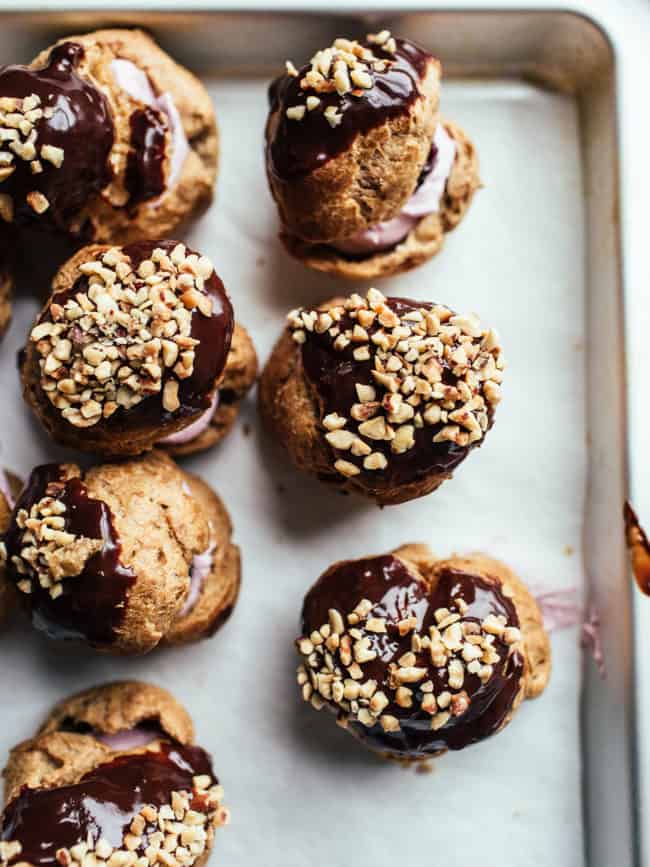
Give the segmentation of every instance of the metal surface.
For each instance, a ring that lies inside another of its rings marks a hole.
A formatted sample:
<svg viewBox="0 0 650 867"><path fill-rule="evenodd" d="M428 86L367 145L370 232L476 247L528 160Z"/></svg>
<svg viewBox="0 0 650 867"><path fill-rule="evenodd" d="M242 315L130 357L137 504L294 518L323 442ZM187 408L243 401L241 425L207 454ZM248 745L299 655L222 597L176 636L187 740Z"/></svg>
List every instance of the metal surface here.
<svg viewBox="0 0 650 867"><path fill-rule="evenodd" d="M234 619L212 642L135 661L99 659L69 647L60 651L18 626L0 639L0 682L13 699L2 707L1 750L27 735L55 698L103 678L147 677L171 688L193 709L201 738L212 751L236 820L220 841L222 863L298 867L310 862L425 865L438 855L447 865L634 867L644 860L644 720L648 719L642 654L635 661L632 597L619 514L626 494L626 396L622 274L645 277L628 245L621 260L620 224L632 228L633 196L622 210L619 195L620 142L630 144L631 74L641 69L640 42L650 28L650 13L641 3L629 2L626 17L636 30L623 30L604 1L602 26L569 11L443 10L375 14L274 12L202 11L190 14L113 12L7 13L0 17L0 61L27 59L59 34L115 22L147 25L176 57L204 77L216 100L224 148L217 204L192 234L193 244L211 255L264 359L289 307L332 294L337 285L290 262L275 240L276 217L264 184L260 153L266 82L288 56L298 61L337 33L362 33L368 24L383 24L430 47L444 61L443 111L465 126L478 145L486 188L439 258L413 274L383 282L382 289L476 310L501 331L510 363L504 403L487 444L432 498L381 512L336 498L295 474L258 431L252 405L247 410L256 433L247 439L239 429L216 455L191 461L191 467L216 484L232 511L245 565L245 589ZM330 723L296 704L291 644L303 589L334 559L382 550L407 540L429 541L438 553L480 548L513 564L534 586L552 589L586 582L586 597L600 611L608 677L602 682L588 659L581 678L576 632L554 636L555 668L549 693L523 709L507 731L480 747L442 759L431 777L410 775L373 762ZM22 411L4 419L2 461L23 471L55 453ZM12 359L36 306L24 298L0 355L0 390L17 407L20 398ZM626 291L628 341L639 359L649 323L640 285ZM635 391L631 399L633 443L640 443L644 422ZM650 491L633 472L632 492L650 515ZM639 645L649 618L641 600L635 617ZM641 175L624 177L624 189L641 189ZM628 385L641 375L635 364L629 366Z"/></svg>

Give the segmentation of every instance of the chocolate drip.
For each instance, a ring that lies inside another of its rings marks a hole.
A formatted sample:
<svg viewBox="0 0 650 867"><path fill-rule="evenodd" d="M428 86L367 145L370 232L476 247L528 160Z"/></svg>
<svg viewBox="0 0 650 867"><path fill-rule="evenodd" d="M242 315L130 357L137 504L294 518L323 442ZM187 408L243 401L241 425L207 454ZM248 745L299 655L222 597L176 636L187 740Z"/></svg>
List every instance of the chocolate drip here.
<svg viewBox="0 0 650 867"><path fill-rule="evenodd" d="M14 201L15 221L44 221L57 228L68 229L68 223L87 202L110 182L112 175L108 160L114 139L114 129L109 103L100 90L75 71L84 55L84 48L76 43L66 42L54 47L50 53L48 65L39 70L17 65L0 67L0 97L26 98L35 95L40 98L42 109L53 109L52 118L43 117L35 123L37 157L44 144L64 150L63 164L57 168L45 159L40 159L42 172L34 175L29 162L17 157L14 161L15 171L6 181L0 183L0 193L9 194ZM49 203L49 207L40 218L25 200L32 191L43 193Z"/></svg>
<svg viewBox="0 0 650 867"><path fill-rule="evenodd" d="M432 56L414 43L406 40L398 40L395 53L391 54L374 45L363 43L378 59L390 61L392 65L384 72L370 71L375 86L356 96L351 92L340 97L337 93L317 93L321 103L313 110L307 112L301 121L290 120L286 115L286 108L298 105L304 105L307 97L313 90L302 88L300 82L311 66L305 65L296 76L283 75L270 86L269 97L272 114L276 114L268 131L267 152L268 169L279 179L286 180L308 174L349 148L355 137L407 112L420 94L420 85ZM332 129L324 113L329 106L334 106L343 113L341 123Z"/></svg>
<svg viewBox="0 0 650 867"><path fill-rule="evenodd" d="M16 584L27 577L31 579L31 593L26 596L29 605L34 626L55 639L84 639L95 645L109 645L115 640L115 631L122 623L130 589L135 581L135 574L120 563L121 545L114 526L110 510L106 503L90 498L82 481L77 477L64 481L60 465L50 464L35 469L17 503L13 518L5 537L8 561L7 574ZM16 515L20 509L28 510L44 496L51 496L61 501L67 508L64 514L65 532L92 539L102 539L102 549L90 556L80 574L64 580L62 594L53 600L48 589L41 587L36 574L32 573L26 576L18 572L12 561L12 556L19 556L22 548L22 531L16 523Z"/></svg>
<svg viewBox="0 0 650 867"><path fill-rule="evenodd" d="M165 191L164 165L166 146L167 124L162 114L149 106L134 112L131 116L130 124L131 130L131 150L128 158L125 183L130 196L129 207L133 208L145 201L159 197Z"/></svg>
<svg viewBox="0 0 650 867"><path fill-rule="evenodd" d="M302 346L302 358L305 375L323 403L321 418L333 411L349 419L351 407L358 402L355 384L374 385L372 356L369 361L356 361L353 357L354 343L340 351L333 348L334 340L328 332L319 334L314 330ZM383 470L368 471L362 469L359 478L366 479L375 487L389 487L413 482L432 473L450 475L475 445L461 446L448 441L433 442L433 437L443 426L443 422L414 429L415 446L401 454L392 454L389 441L374 441L373 448L384 453L388 459L388 466ZM399 298L387 298L387 304L399 317L411 310L434 307L431 303ZM446 361L440 359L443 366L443 382L453 385L456 381ZM353 327L355 323L347 312L338 324L341 332ZM376 322L367 329L370 336L382 327Z"/></svg>
<svg viewBox="0 0 650 867"><path fill-rule="evenodd" d="M420 188L428 176L430 175L434 168L438 157L438 146L432 141L430 150L424 165L419 176L416 186L413 192L413 195Z"/></svg>
<svg viewBox="0 0 650 867"><path fill-rule="evenodd" d="M437 609L448 607L459 597L469 606L463 618L481 622L490 614L505 615L510 625L520 626L514 603L485 578L449 568L441 574L434 590L430 594L425 584L415 578L403 562L391 554L357 561L348 561L334 566L319 579L305 599L302 616L302 633L307 636L328 622L328 610L334 608L346 615L364 598L374 603L370 617L386 618L387 633L368 634L371 649L378 654L374 660L363 665L364 679L373 679L389 696L388 667L411 649L411 634L400 637L397 625L399 621L411 616L417 619L417 632L428 634L429 627L436 624L434 613ZM463 688L471 702L465 714L451 718L444 727L436 731L431 729L431 716L420 708L423 695L418 685L409 684L413 689L413 709L406 709L391 701L384 712L398 718L401 730L387 733L378 722L370 729L356 722L348 722L358 738L376 750L413 758L430 755L446 749L458 750L489 737L505 722L519 690L524 667L523 657L516 651L508 656L508 647L497 639L494 646L502 658L489 681L484 685L477 675L466 673ZM428 650L416 654L416 666L426 667L436 695L448 689L447 668L434 669Z"/></svg>
<svg viewBox="0 0 650 867"><path fill-rule="evenodd" d="M132 821L146 804L159 807L170 802L172 792L193 792L192 778L196 775L213 775L210 756L199 747L164 744L160 751L119 757L90 771L76 784L48 789L23 789L4 811L0 840L21 842L22 850L12 861L25 861L37 867L41 865L57 865L56 852L61 848L69 849L79 843L87 842L88 835L94 846L101 837L114 848L124 849L123 839ZM148 825L135 854L142 856L148 844L148 837L158 826Z"/></svg>
<svg viewBox="0 0 650 867"><path fill-rule="evenodd" d="M13 267L15 263L15 239L13 231L10 227L7 227L0 224L0 283L11 276ZM0 184L0 193L2 188Z"/></svg>

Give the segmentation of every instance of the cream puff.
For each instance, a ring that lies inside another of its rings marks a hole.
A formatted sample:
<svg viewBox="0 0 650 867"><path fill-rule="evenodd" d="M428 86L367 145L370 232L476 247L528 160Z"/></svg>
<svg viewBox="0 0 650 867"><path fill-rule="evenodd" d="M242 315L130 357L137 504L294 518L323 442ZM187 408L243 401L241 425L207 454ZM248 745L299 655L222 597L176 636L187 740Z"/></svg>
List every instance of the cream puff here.
<svg viewBox="0 0 650 867"><path fill-rule="evenodd" d="M315 54L309 63L299 70L288 61L285 74L274 82L270 91L270 112L266 129L266 167L271 191L279 210L282 227L281 237L289 252L309 267L352 279L372 279L413 268L437 254L447 233L459 223L479 185L478 162L473 145L458 126L439 117L440 64L430 53L409 40L397 39L385 31L369 35L363 43L342 38Z"/></svg>
<svg viewBox="0 0 650 867"><path fill-rule="evenodd" d="M223 791L215 775L209 753L194 744L193 724L186 710L163 689L144 683L129 681L97 687L63 701L52 712L37 734L14 748L4 771L6 802L0 822L0 867L16 867L20 864L36 867L76 867L99 862L115 867L151 867L162 862L169 867L201 867L207 862L218 828L228 823L229 813L222 805Z"/></svg>
<svg viewBox="0 0 650 867"><path fill-rule="evenodd" d="M149 36L138 30L114 29L67 37L41 53L29 66L11 65L0 67L0 220L18 225L36 225L62 232L84 241L123 243L166 235L206 206L211 199L218 163L218 136L212 103L201 81L163 52Z"/></svg>
<svg viewBox="0 0 650 867"><path fill-rule="evenodd" d="M385 756L405 761L418 761L475 744L502 730L511 720L523 699L538 697L546 687L550 673L550 644L537 603L520 579L504 564L479 554L438 560L425 545L406 545L386 555L336 563L325 572L305 596L302 614L302 636L295 642L301 659L297 680L304 699L316 709L326 708L336 714L339 724L368 748Z"/></svg>
<svg viewBox="0 0 650 867"><path fill-rule="evenodd" d="M158 445L176 454L204 450L219 441L231 427L242 399L256 378L257 362L252 342L242 326L235 327L233 309L225 289L209 260L176 241L150 241L119 247L92 245L81 250L56 273L51 295L31 331L20 365L24 397L52 438L65 445L106 456L136 455Z"/></svg>
<svg viewBox="0 0 650 867"><path fill-rule="evenodd" d="M163 452L152 452L143 458L98 466L84 472L73 464L48 464L35 469L16 503L2 543L2 556L7 578L30 613L34 627L52 638L82 640L98 650L116 654L144 654L162 643L185 643L208 637L226 620L235 605L240 585L240 550L231 542L232 526L224 504L204 482L180 469Z"/></svg>
<svg viewBox="0 0 650 867"><path fill-rule="evenodd" d="M493 423L496 405L500 402L504 363L499 338L494 330L484 327L475 315L458 315L444 305L385 296L371 288L364 297L356 294L310 309L302 308L291 311L285 331L275 347L260 379L260 412L270 433L277 438L298 468L339 489L358 493L383 505L399 503L433 492L474 449L482 444Z"/></svg>

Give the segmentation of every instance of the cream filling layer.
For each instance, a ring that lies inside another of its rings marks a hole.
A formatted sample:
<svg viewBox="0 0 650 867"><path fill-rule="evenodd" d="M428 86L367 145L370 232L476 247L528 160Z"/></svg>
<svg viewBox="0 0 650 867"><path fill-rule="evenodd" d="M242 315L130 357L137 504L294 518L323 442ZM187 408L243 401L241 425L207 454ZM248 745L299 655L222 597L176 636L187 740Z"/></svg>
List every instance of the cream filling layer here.
<svg viewBox="0 0 650 867"><path fill-rule="evenodd" d="M405 239L408 234L422 217L438 212L453 165L456 154L456 143L447 132L442 124L438 124L433 139L433 144L437 150L434 166L430 172L396 217L362 231L349 238L330 245L342 253L352 255L369 255L392 248Z"/></svg>
<svg viewBox="0 0 650 867"><path fill-rule="evenodd" d="M210 406L197 420L193 422L185 428L159 441L159 445L181 445L191 441L199 436L207 429L218 406L219 402L219 391L217 390L212 399Z"/></svg>
<svg viewBox="0 0 650 867"><path fill-rule="evenodd" d="M111 62L111 69L117 85L135 99L161 112L168 120L171 136L171 151L169 173L166 182L167 189L172 188L180 177L183 166L190 150L178 110L171 95L167 92L157 97L154 92L147 74L132 62L118 57Z"/></svg>
<svg viewBox="0 0 650 867"><path fill-rule="evenodd" d="M95 739L99 741L115 751L119 751L135 749L142 746L145 746L161 737L161 733L158 729L148 728L145 724L128 730L123 730L113 734L94 734Z"/></svg>

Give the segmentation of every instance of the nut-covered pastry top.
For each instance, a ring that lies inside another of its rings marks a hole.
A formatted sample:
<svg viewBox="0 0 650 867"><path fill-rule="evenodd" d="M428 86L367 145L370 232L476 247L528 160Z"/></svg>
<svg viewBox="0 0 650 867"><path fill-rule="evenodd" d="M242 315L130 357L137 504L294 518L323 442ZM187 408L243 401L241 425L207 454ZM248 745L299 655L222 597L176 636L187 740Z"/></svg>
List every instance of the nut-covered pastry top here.
<svg viewBox="0 0 650 867"><path fill-rule="evenodd" d="M443 305L398 298L387 298L372 288L364 298L356 294L321 308L293 310L289 315L289 327L301 350L304 373L316 396L325 438L334 452L334 467L345 478L371 473L373 485L408 483L431 472L450 472L484 436L492 422L494 409L499 400L504 362L496 332L484 328L474 315L458 315Z"/></svg>
<svg viewBox="0 0 650 867"><path fill-rule="evenodd" d="M371 34L362 42L339 38L329 47L317 52L307 65L298 70L291 62L287 62L287 72L273 83L270 90L271 111L277 114L277 119L268 131L267 158L270 170L280 178L306 175L348 148L357 134L363 133L407 111L420 94L419 85L433 56L409 40L393 38L387 30L377 34Z"/></svg>
<svg viewBox="0 0 650 867"><path fill-rule="evenodd" d="M79 75L77 69L84 55L84 48L75 42L64 42L52 48L47 65L39 69L16 65L0 67L0 218L6 222L44 217L57 227L64 228L70 219L91 197L109 183L112 176L109 159L114 140L114 128L109 104L104 94L86 78Z"/></svg>
<svg viewBox="0 0 650 867"><path fill-rule="evenodd" d="M376 750L410 759L450 749L460 749L492 735L503 725L520 690L524 669L519 618L508 589L483 577L445 566L431 588L393 554L336 564L322 576L306 596L302 616L303 635L296 643L303 662L297 672L304 699L319 709L327 705L354 734Z"/></svg>
<svg viewBox="0 0 650 867"><path fill-rule="evenodd" d="M153 867L156 863L169 867L190 867L207 852L214 827L227 821L227 813L220 805L222 791L214 775L208 754L199 747L164 742L158 751L121 755L94 768L74 784L51 788L24 788L4 810L0 838L0 867L19 864L77 867L91 863L117 867Z"/></svg>
<svg viewBox="0 0 650 867"><path fill-rule="evenodd" d="M17 502L12 519L1 546L2 558L6 562L8 578L14 582L21 593L29 596L34 618L47 633L58 638L84 638L99 644L112 643L115 631L122 621L129 591L135 581L135 573L120 562L121 546L111 511L105 502L90 497L77 468L71 465L49 464L35 469Z"/></svg>
<svg viewBox="0 0 650 867"><path fill-rule="evenodd" d="M187 417L190 421L210 406L213 395L224 369L232 337L233 313L227 294L210 261L175 241L156 241L98 250L78 266L78 274L71 288L55 292L31 332L30 341L37 353L41 389L63 420L80 429L102 423L118 431L143 424L163 425Z"/></svg>

